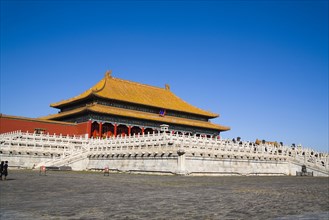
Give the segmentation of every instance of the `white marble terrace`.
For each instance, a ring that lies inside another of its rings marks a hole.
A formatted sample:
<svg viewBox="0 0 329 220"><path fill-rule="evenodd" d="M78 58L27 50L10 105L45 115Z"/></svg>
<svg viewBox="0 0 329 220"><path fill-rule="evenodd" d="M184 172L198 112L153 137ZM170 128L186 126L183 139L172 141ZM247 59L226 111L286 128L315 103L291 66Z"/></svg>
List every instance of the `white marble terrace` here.
<svg viewBox="0 0 329 220"><path fill-rule="evenodd" d="M323 171L329 174L329 154L300 146L295 147L285 146L275 146L268 144L262 144L258 145L248 141L234 142L230 140L220 140L216 138L210 138L168 133L157 133L100 139L90 139L86 136L68 136L30 133L26 132L17 131L0 134L0 155L29 155L49 157L49 160L41 164L37 164L37 167L42 165L51 166L59 166L66 165L70 162L87 158L100 159L109 158L114 156L127 157L166 157L175 156L183 154L187 157L222 158L253 160L274 160L292 162L300 164L304 164L308 167Z"/></svg>

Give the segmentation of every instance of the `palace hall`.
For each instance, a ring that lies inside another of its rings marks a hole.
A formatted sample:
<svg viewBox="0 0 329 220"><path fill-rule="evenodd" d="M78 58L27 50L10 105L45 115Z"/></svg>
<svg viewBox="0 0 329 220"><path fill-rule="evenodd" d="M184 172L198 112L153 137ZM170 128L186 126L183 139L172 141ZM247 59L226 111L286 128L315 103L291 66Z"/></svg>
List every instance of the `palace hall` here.
<svg viewBox="0 0 329 220"><path fill-rule="evenodd" d="M208 111L203 110L186 102L174 94L168 84L163 88L138 83L113 77L111 71L107 71L102 79L89 89L78 95L68 99L53 103L50 106L59 110L58 113L38 118L29 118L5 115L0 115L0 120L1 124L0 133L8 132L18 130L33 132L52 133L67 135L79 135L86 134L91 138L101 138L117 136L122 136L138 134L145 134L160 131L160 125L168 125L168 131L173 133L212 137L220 137L220 132L226 131L230 129L229 127L213 123L209 120L219 117L219 115Z"/></svg>

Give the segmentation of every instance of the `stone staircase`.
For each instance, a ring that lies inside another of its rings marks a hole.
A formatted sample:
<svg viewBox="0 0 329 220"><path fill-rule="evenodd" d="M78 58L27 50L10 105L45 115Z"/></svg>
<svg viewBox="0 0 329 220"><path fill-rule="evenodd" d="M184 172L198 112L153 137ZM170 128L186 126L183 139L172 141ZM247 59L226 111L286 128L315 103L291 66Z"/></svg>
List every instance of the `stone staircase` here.
<svg viewBox="0 0 329 220"><path fill-rule="evenodd" d="M45 167L52 166L58 167L63 166L69 166L76 162L83 160L83 159L87 158L89 151L85 150L77 152L58 158L54 159L53 159L43 162L41 162L35 166L35 168L39 168L42 166L47 166Z"/></svg>

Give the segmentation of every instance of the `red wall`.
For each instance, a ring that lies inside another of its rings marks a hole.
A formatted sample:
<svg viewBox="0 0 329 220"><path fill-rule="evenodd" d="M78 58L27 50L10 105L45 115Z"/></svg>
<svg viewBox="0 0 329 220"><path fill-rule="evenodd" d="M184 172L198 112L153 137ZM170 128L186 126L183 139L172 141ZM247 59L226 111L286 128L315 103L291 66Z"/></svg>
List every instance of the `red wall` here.
<svg viewBox="0 0 329 220"><path fill-rule="evenodd" d="M36 128L40 128L45 130L45 133L54 134L54 133L58 134L67 135L79 135L88 133L87 128L88 122L77 124L55 122L48 120L43 120L28 118L19 117L11 116L0 115L0 133L4 133L14 131L20 130L23 132L34 132Z"/></svg>
<svg viewBox="0 0 329 220"><path fill-rule="evenodd" d="M77 133L80 134L87 134L88 132L90 138L91 127L88 128L88 124L91 124L91 122L81 122L83 123L76 124Z"/></svg>

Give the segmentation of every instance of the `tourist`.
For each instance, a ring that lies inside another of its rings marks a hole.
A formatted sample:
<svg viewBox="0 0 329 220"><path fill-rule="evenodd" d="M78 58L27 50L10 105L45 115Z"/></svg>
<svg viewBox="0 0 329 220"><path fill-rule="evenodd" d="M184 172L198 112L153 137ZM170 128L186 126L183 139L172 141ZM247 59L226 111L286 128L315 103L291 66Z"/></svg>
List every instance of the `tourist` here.
<svg viewBox="0 0 329 220"><path fill-rule="evenodd" d="M8 170L8 161L5 161L5 165L4 163L2 170L2 175L4 176L4 180L7 180Z"/></svg>
<svg viewBox="0 0 329 220"><path fill-rule="evenodd" d="M0 168L0 180L2 180L2 176L4 165L4 161L1 161Z"/></svg>

